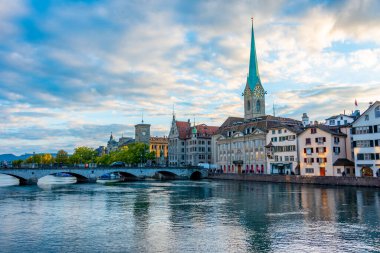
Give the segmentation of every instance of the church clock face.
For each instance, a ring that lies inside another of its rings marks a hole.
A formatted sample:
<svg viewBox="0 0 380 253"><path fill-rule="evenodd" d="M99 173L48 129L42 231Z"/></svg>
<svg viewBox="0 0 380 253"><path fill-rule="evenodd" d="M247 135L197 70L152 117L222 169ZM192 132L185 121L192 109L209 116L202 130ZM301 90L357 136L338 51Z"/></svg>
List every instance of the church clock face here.
<svg viewBox="0 0 380 253"><path fill-rule="evenodd" d="M263 98L265 94L265 92L261 85L257 85L254 90L253 93L254 96L259 98Z"/></svg>

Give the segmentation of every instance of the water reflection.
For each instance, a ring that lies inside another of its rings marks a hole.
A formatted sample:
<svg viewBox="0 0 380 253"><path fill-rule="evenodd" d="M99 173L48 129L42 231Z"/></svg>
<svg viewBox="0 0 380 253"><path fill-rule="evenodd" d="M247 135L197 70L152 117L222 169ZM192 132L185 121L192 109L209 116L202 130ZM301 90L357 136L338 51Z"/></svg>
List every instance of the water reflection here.
<svg viewBox="0 0 380 253"><path fill-rule="evenodd" d="M283 184L253 183L213 181L147 181L143 182L131 182L115 185L83 184L61 185L57 184L52 187L33 186L0 188L0 215L2 222L0 229L0 242L4 252L21 251L75 251L140 252L316 252L376 252L379 247L380 229L380 193L379 189L345 187L341 188Z"/></svg>

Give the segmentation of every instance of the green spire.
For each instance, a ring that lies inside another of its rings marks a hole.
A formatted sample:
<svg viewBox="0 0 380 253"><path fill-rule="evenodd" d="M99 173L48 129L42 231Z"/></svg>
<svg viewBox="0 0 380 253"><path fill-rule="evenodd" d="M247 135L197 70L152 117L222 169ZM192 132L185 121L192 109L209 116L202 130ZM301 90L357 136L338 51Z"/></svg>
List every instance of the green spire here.
<svg viewBox="0 0 380 253"><path fill-rule="evenodd" d="M260 85L261 83L259 75L257 59L256 53L255 42L253 24L253 19L252 17L252 22L251 41L250 61L249 68L249 74L247 78L247 83L248 83L251 90L253 91L256 86L259 82Z"/></svg>

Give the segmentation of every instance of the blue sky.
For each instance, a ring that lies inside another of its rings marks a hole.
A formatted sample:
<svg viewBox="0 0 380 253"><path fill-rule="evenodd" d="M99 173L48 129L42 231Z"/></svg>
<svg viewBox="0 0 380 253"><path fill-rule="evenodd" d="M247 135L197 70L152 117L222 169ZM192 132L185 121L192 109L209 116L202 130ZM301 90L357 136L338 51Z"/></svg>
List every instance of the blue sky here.
<svg viewBox="0 0 380 253"><path fill-rule="evenodd" d="M300 119L304 111L314 120L322 120L334 114L353 110L355 98L363 111L370 101L380 100L380 1L372 0L330 1L232 1L110 0L72 1L66 0L0 0L0 153L55 152L61 148L71 152L75 147L84 145L95 147L105 144L111 131L117 137L134 135L134 125L140 121L143 111L145 122L151 123L153 135L168 135L173 105L178 119L183 120L195 117L197 123L220 125L227 116L243 116L243 104L241 95L248 70L251 16L255 16L255 32L259 69L263 85L267 91L266 104L267 113L271 114L274 100L277 115Z"/></svg>

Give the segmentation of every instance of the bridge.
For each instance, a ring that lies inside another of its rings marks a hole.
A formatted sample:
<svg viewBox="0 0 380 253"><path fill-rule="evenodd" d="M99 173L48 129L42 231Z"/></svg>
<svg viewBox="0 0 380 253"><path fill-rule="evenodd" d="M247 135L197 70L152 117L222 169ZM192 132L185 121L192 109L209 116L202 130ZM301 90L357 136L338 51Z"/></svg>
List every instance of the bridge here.
<svg viewBox="0 0 380 253"><path fill-rule="evenodd" d="M0 169L0 174L10 175L20 180L20 185L24 185L37 184L39 179L49 175L53 175L57 173L65 173L70 175L76 177L78 183L92 183L96 182L97 178L105 174L114 173L118 173L127 180L140 180L148 178L152 178L164 180L167 179L190 179L195 180L207 177L207 170L197 167L184 168L178 167L101 167L91 168L69 167L43 167L41 168L18 168Z"/></svg>

